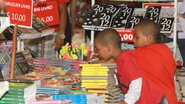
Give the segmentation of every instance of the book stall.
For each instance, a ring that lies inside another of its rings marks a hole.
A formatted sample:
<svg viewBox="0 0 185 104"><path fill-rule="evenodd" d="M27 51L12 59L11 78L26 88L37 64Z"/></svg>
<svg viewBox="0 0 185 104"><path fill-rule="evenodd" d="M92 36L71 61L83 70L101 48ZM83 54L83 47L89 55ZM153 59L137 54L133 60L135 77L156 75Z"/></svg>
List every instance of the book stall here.
<svg viewBox="0 0 185 104"><path fill-rule="evenodd" d="M8 30L12 35L12 42L6 41L0 42L0 104L116 104L119 102L124 100L124 94L119 86L119 82L117 80L117 67L116 63L99 63L95 53L94 52L94 37L95 33L109 27L115 28L120 34L122 41L122 49L132 49L134 48L132 44L134 36L133 30L132 28L143 19L151 19L160 24L161 34L166 34L168 35L175 31L173 29L175 20L174 17L174 5L171 3L143 3L141 8L135 8L125 4L121 5L107 4L95 4L94 0L90 1L92 6L87 12L87 13L83 19L82 29L91 31L91 39L90 45L85 43L78 44L72 43L70 46L68 43L62 46L58 53L59 58L55 58L33 57L36 56L33 51L24 47L24 40L28 40L40 38L53 34L55 30L56 24L59 24L58 14L53 14L57 11L56 2L51 1L46 3L45 8L37 4L32 0L21 1L11 0L0 0L0 5L4 5L3 9L0 7L3 12L0 12L0 36L3 31ZM184 73L179 71L177 80L177 84L179 93L179 101L185 101L184 95L185 90L183 86L180 85L184 83ZM183 62L179 50L175 50L175 54L177 66L182 66ZM167 44L173 52L176 47L173 43ZM49 10L45 13L41 13L52 6L54 8L49 11ZM48 17L52 13L54 17ZM116 2L116 0L110 0L108 1Z"/></svg>

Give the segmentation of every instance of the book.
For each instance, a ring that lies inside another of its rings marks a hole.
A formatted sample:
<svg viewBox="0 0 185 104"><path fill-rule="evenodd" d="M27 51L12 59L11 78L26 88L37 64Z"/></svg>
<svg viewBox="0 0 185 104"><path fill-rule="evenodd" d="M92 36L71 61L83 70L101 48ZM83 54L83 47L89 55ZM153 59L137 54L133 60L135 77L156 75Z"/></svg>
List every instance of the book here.
<svg viewBox="0 0 185 104"><path fill-rule="evenodd" d="M10 86L10 90L9 92L11 92L11 91L14 92L14 91L17 92L22 92L24 97L24 98L31 95L36 94L36 84L32 84L20 83L10 83L9 86Z"/></svg>
<svg viewBox="0 0 185 104"><path fill-rule="evenodd" d="M0 95L0 99L9 89L9 85L8 81L2 81L4 82L0 82L0 86L1 90Z"/></svg>
<svg viewBox="0 0 185 104"><path fill-rule="evenodd" d="M52 100L38 101L29 101L25 103L27 104L71 104L71 100L66 100L68 99L64 100Z"/></svg>

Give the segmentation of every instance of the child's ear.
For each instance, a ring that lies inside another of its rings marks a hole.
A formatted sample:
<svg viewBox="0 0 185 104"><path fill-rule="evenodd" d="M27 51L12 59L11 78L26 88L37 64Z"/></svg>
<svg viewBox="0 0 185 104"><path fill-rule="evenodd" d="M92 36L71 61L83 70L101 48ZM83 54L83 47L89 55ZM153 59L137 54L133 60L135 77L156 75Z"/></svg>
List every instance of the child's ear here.
<svg viewBox="0 0 185 104"><path fill-rule="evenodd" d="M108 52L110 52L111 53L113 49L113 46L109 44L107 48L108 48Z"/></svg>
<svg viewBox="0 0 185 104"><path fill-rule="evenodd" d="M146 38L149 43L152 39L152 36L151 35L147 35Z"/></svg>

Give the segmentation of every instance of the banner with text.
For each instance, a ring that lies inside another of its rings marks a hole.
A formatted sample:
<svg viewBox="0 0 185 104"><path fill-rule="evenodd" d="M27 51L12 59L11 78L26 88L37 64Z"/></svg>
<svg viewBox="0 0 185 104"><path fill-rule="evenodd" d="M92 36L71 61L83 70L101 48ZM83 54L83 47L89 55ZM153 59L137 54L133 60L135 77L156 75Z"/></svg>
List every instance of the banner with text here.
<svg viewBox="0 0 185 104"><path fill-rule="evenodd" d="M11 25L18 24L19 27L32 28L32 22L33 6L33 0L5 0L6 10L7 8L7 14L10 18L10 21Z"/></svg>
<svg viewBox="0 0 185 104"><path fill-rule="evenodd" d="M45 22L48 26L52 26L60 24L59 23L59 15L57 3L56 1L45 1L47 2L43 2L42 6L41 3L39 6L39 3L34 3L34 15L35 15Z"/></svg>

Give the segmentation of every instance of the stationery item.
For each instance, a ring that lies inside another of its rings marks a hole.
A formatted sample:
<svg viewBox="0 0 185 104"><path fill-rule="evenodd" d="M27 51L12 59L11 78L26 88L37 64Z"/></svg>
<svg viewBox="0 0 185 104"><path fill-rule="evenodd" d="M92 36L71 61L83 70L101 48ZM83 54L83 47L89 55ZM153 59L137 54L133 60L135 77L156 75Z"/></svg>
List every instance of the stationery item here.
<svg viewBox="0 0 185 104"><path fill-rule="evenodd" d="M4 82L0 82L0 86L1 90L0 95L0 99L9 89L9 85L8 81L2 81Z"/></svg>

